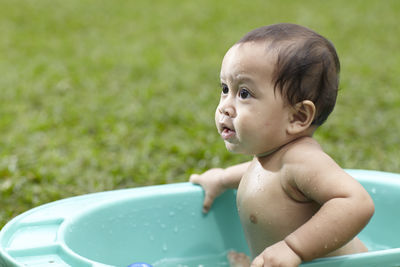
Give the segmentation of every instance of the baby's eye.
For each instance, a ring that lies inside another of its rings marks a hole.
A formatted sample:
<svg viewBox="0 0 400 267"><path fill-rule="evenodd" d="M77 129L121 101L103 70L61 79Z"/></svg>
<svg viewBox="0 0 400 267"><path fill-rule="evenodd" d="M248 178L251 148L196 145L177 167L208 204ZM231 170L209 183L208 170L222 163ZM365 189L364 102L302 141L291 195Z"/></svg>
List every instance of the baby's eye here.
<svg viewBox="0 0 400 267"><path fill-rule="evenodd" d="M229 89L227 85L225 84L223 84L221 85L222 89L222 93L224 94L228 94L229 93Z"/></svg>
<svg viewBox="0 0 400 267"><path fill-rule="evenodd" d="M250 96L251 98L251 95L249 91L245 89L240 89L239 94L240 98L245 99L249 98Z"/></svg>

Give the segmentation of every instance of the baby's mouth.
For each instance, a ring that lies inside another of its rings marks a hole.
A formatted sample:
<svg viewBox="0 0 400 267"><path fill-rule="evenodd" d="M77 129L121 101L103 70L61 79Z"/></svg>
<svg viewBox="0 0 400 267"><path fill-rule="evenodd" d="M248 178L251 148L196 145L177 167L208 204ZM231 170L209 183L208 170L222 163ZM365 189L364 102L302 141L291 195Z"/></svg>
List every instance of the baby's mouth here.
<svg viewBox="0 0 400 267"><path fill-rule="evenodd" d="M235 136L236 134L235 130L232 129L225 126L223 126L222 129L221 133L221 137L225 140L227 140Z"/></svg>

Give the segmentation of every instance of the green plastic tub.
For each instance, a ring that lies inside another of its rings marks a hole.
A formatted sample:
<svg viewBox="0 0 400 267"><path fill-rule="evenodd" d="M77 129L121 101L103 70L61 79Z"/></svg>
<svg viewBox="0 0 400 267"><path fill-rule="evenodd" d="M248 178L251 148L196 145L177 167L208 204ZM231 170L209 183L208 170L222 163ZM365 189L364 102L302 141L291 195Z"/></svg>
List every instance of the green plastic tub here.
<svg viewBox="0 0 400 267"><path fill-rule="evenodd" d="M186 183L179 183L90 194L49 203L26 212L11 220L0 232L0 266L60 267L65 266L79 267L98 266L120 266L125 267L135 262L146 262L155 267L181 266L208 267L228 266L225 254L230 250L242 251L248 254L248 250L235 207L235 191L228 191L218 198L208 215L203 215L201 211L203 196L201 187ZM374 199L376 211L372 220L359 236L369 248L371 252L316 260L301 266L342 266L400 266L400 174L360 170L347 170L351 175L360 181Z"/></svg>

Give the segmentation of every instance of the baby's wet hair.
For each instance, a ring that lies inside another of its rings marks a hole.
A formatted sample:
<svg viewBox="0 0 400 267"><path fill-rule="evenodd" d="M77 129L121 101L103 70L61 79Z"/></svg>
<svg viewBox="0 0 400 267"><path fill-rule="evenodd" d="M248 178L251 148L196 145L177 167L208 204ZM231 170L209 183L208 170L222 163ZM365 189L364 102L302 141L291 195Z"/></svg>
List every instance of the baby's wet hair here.
<svg viewBox="0 0 400 267"><path fill-rule="evenodd" d="M258 28L248 33L236 43L239 44L249 42L257 42L261 41L265 42L267 51L276 51L277 58L272 80L275 90L279 90L281 94L288 103L293 106L298 103L305 100L311 100L316 107L316 114L312 124L318 126L323 124L335 106L339 82L340 62L333 44L327 39L315 32L305 27L295 24L281 23Z"/></svg>

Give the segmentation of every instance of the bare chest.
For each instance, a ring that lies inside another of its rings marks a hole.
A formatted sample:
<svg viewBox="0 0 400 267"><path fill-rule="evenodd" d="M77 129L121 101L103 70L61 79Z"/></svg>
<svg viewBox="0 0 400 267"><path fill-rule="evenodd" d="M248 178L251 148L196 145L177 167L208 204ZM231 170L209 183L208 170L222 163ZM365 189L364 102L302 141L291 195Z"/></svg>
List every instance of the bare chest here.
<svg viewBox="0 0 400 267"><path fill-rule="evenodd" d="M279 175L280 174L269 172L261 172L251 171L243 177L239 186L237 196L237 204L240 216L243 221L249 222L255 225L258 224L273 225L284 219L288 215L285 211L289 211L296 206L294 202L286 193L283 189Z"/></svg>
<svg viewBox="0 0 400 267"><path fill-rule="evenodd" d="M313 202L301 202L296 200L288 193L286 184L280 172L270 172L263 169L255 168L250 168L242 179L237 192L237 205L240 218L248 242L252 252L259 251L270 245L283 239L314 215L319 207Z"/></svg>

